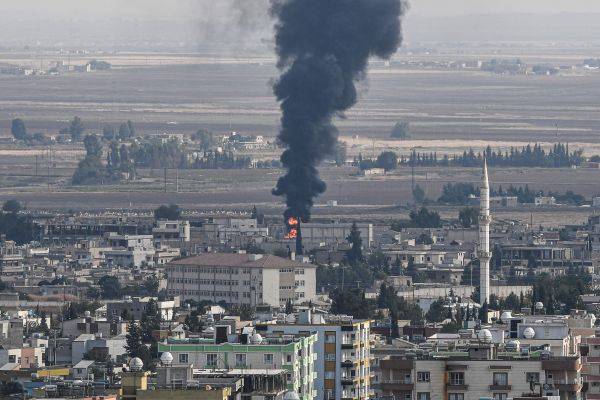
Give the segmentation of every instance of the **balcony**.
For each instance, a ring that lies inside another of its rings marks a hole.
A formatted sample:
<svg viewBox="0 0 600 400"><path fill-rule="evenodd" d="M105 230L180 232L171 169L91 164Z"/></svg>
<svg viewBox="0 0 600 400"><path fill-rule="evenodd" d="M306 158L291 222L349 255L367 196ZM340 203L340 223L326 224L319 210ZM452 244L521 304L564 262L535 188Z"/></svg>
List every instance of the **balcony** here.
<svg viewBox="0 0 600 400"><path fill-rule="evenodd" d="M463 391L467 391L469 387L469 386L463 383L457 382L450 382L446 384L448 390L454 390Z"/></svg>
<svg viewBox="0 0 600 400"><path fill-rule="evenodd" d="M489 390L492 391L502 391L502 392L506 391L510 391L512 390L512 386L510 385L505 385L493 384L489 386Z"/></svg>
<svg viewBox="0 0 600 400"><path fill-rule="evenodd" d="M555 386L554 387L561 391L572 392L579 392L581 391L583 387L582 382L581 380L555 380L551 383Z"/></svg>
<svg viewBox="0 0 600 400"><path fill-rule="evenodd" d="M343 375L341 378L341 382L343 386L353 385L354 384L354 380L355 378L349 375Z"/></svg>
<svg viewBox="0 0 600 400"><path fill-rule="evenodd" d="M547 371L579 371L581 367L581 360L579 357L575 358L561 357L563 358L559 358L548 360L542 360L542 368Z"/></svg>
<svg viewBox="0 0 600 400"><path fill-rule="evenodd" d="M387 381L383 381L379 384L383 390L396 391L412 391L414 387L413 383L409 381L403 380L393 381L395 380L391 380Z"/></svg>
<svg viewBox="0 0 600 400"><path fill-rule="evenodd" d="M344 368L352 368L353 366L353 362L349 360L348 360L341 362L341 367Z"/></svg>

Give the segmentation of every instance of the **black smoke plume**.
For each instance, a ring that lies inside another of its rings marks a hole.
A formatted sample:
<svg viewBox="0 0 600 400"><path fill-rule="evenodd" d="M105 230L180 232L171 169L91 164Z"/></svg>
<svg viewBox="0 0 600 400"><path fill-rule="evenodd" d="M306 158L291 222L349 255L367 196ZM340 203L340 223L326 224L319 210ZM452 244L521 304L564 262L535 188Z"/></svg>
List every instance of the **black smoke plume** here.
<svg viewBox="0 0 600 400"><path fill-rule="evenodd" d="M271 13L276 19L275 29L278 64L282 74L274 86L274 92L280 103L282 114L279 139L287 148L280 158L287 171L286 175L280 178L273 191L274 195L285 196L287 205L286 218L293 216L305 221L309 220L314 199L326 190L326 185L319 177L317 166L326 156L331 155L337 142L338 132L333 123L333 118L353 106L357 100L356 83L364 77L369 58L373 56L386 59L396 51L401 42L401 18L405 9L402 0L272 0Z"/></svg>

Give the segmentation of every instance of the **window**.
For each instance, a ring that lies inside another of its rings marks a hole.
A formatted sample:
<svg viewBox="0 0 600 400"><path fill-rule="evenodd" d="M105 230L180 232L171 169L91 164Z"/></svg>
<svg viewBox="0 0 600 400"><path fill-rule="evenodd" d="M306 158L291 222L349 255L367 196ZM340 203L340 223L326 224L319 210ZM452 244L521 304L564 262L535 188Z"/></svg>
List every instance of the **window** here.
<svg viewBox="0 0 600 400"><path fill-rule="evenodd" d="M188 364L188 354L184 354L186 353L182 354L179 354L179 363L182 364Z"/></svg>
<svg viewBox="0 0 600 400"><path fill-rule="evenodd" d="M274 360L273 354L264 354L264 364L270 365L273 364Z"/></svg>
<svg viewBox="0 0 600 400"><path fill-rule="evenodd" d="M448 396L448 400L464 400L464 393L449 393Z"/></svg>
<svg viewBox="0 0 600 400"><path fill-rule="evenodd" d="M325 361L335 361L336 357L335 353L325 353L325 357L324 355Z"/></svg>
<svg viewBox="0 0 600 400"><path fill-rule="evenodd" d="M407 384L411 384L412 382L412 378L411 373L406 373L404 376L404 383Z"/></svg>
<svg viewBox="0 0 600 400"><path fill-rule="evenodd" d="M508 396L508 394L506 393L494 393L493 395L493 399L496 400L507 400Z"/></svg>
<svg viewBox="0 0 600 400"><path fill-rule="evenodd" d="M335 379L335 372L333 371L325 371L324 378L327 379Z"/></svg>
<svg viewBox="0 0 600 400"><path fill-rule="evenodd" d="M493 374L493 385L498 386L507 386L508 384L508 373L504 372L497 372Z"/></svg>
<svg viewBox="0 0 600 400"><path fill-rule="evenodd" d="M531 382L538 383L540 382L540 376L539 372L527 372L526 375L526 382L529 383Z"/></svg>
<svg viewBox="0 0 600 400"><path fill-rule="evenodd" d="M245 367L246 365L246 354L236 354L235 357L235 361L236 367Z"/></svg>
<svg viewBox="0 0 600 400"><path fill-rule="evenodd" d="M412 394L409 392L408 392L404 394L404 400L411 400L412 398Z"/></svg>
<svg viewBox="0 0 600 400"><path fill-rule="evenodd" d="M418 393L417 394L417 400L430 400L431 398L430 393L428 392L420 392Z"/></svg>
<svg viewBox="0 0 600 400"><path fill-rule="evenodd" d="M422 372L417 372L417 381L420 382L430 382L430 372L426 371L420 371Z"/></svg>
<svg viewBox="0 0 600 400"><path fill-rule="evenodd" d="M335 343L336 341L336 337L335 333L326 333L325 336L325 342L328 343Z"/></svg>
<svg viewBox="0 0 600 400"><path fill-rule="evenodd" d="M207 354L207 363L206 361L207 366L212 367L216 367L217 365L217 354Z"/></svg>
<svg viewBox="0 0 600 400"><path fill-rule="evenodd" d="M292 361L292 354L288 354L290 353L286 354L286 363L291 363Z"/></svg>
<svg viewBox="0 0 600 400"><path fill-rule="evenodd" d="M452 385L464 385L465 383L464 376L464 372L451 372L449 378L449 383ZM458 399L461 400L463 399Z"/></svg>

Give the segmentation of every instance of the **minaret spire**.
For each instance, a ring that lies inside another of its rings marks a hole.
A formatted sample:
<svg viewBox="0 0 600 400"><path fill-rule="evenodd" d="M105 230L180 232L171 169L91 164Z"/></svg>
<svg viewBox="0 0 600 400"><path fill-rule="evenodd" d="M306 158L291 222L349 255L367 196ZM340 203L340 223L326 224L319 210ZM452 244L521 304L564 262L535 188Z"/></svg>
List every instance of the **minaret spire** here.
<svg viewBox="0 0 600 400"><path fill-rule="evenodd" d="M482 306L487 303L489 306L490 296L490 261L491 257L489 236L491 219L490 214L490 193L488 172L487 163L487 159L484 158L482 180L480 191L480 204L479 227L479 243L478 254L480 265L480 303Z"/></svg>

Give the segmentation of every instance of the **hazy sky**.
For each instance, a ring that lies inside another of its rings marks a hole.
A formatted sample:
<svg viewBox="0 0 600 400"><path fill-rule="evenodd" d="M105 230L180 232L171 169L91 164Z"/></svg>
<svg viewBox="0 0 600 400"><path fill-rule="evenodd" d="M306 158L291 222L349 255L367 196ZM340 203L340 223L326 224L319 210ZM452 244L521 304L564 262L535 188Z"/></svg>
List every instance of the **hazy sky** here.
<svg viewBox="0 0 600 400"><path fill-rule="evenodd" d="M81 0L0 0L0 14L10 14L20 17L43 16L48 17L83 16L87 17L98 16L104 17L117 15L138 16L185 16L192 12L197 12L201 13L203 8L211 8L220 3L233 0ZM583 13L600 12L600 0L412 0L410 14L417 16L441 16L488 13L543 13L572 12ZM243 0L238 3L264 2L268 0Z"/></svg>
<svg viewBox="0 0 600 400"><path fill-rule="evenodd" d="M41 46L65 46L99 48L120 48L127 45L187 48L216 44L222 48L236 49L261 47L272 38L271 26L273 22L268 18L268 0L0 0L0 45L19 46L34 44ZM590 42L600 39L600 28L595 14L600 13L600 0L409 0L410 8L404 20L405 43L448 41L508 41L519 40L548 41L561 40ZM181 23L167 23L158 27L153 21L157 19L187 19ZM565 18L559 13L578 13ZM124 22L123 18L137 20ZM480 15L473 18L468 15Z"/></svg>
<svg viewBox="0 0 600 400"><path fill-rule="evenodd" d="M411 3L411 12L413 15L426 16L440 16L474 14L503 13L551 13L570 12L583 13L600 12L600 1L596 0L413 0Z"/></svg>

